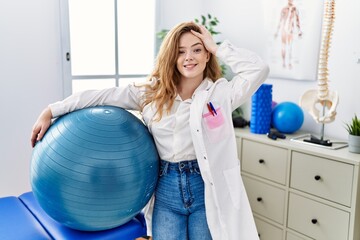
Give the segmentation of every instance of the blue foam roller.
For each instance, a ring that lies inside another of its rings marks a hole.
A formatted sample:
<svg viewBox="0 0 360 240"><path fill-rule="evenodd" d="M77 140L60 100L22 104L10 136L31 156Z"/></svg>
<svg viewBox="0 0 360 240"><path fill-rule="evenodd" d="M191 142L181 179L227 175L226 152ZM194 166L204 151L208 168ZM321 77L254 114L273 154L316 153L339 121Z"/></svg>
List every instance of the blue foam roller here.
<svg viewBox="0 0 360 240"><path fill-rule="evenodd" d="M271 116L272 92L272 85L270 84L262 84L252 97L252 108L250 126L250 131L253 133L261 134L268 133L270 129L271 120Z"/></svg>

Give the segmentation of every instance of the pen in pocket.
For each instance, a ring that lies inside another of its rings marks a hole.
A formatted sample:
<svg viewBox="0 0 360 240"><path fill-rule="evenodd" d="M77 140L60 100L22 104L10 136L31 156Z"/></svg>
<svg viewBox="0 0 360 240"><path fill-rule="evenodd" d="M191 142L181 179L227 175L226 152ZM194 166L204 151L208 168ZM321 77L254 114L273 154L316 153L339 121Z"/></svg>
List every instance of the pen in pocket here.
<svg viewBox="0 0 360 240"><path fill-rule="evenodd" d="M210 113L214 116L215 116L215 115L212 108L211 109L211 105L208 103L207 102L207 107Z"/></svg>
<svg viewBox="0 0 360 240"><path fill-rule="evenodd" d="M212 112L216 114L217 116L217 114L216 110L211 102L209 102L210 107L212 110Z"/></svg>

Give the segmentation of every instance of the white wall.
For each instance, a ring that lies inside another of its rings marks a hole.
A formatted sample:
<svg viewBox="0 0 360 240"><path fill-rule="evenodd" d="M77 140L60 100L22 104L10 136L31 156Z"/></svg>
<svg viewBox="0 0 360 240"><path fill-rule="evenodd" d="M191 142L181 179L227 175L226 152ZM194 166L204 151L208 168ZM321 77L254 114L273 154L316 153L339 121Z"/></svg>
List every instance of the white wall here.
<svg viewBox="0 0 360 240"><path fill-rule="evenodd" d="M170 29L177 24L184 21L192 21L196 18L198 18L203 14L208 13L203 8L203 4L204 0L196 0L198 1L186 0L181 1L175 0L158 0L158 9L157 20L158 24L156 27L158 31L165 29Z"/></svg>
<svg viewBox="0 0 360 240"><path fill-rule="evenodd" d="M0 128L1 133L0 144L0 196L17 195L30 190L29 177L29 165L32 151L29 139L31 128L41 110L49 103L63 98L63 89L61 75L59 0L0 0L0 105L1 109ZM343 128L343 122L349 120L356 112L360 117L360 95L356 92L360 87L360 64L356 63L360 55L360 16L356 12L360 7L360 0L343 0L337 2L335 28L329 64L331 83L331 88L338 91L340 95L340 103L338 107L338 115L335 122L326 126L326 132L329 136L342 139L346 139L346 133ZM262 13L262 0L199 0L195 1L189 0L159 0L159 16L157 29L169 28L181 21L189 21L203 14L211 13L220 20L219 29L222 33L219 40L227 38L239 47L245 47L257 52L261 55L265 54L264 31ZM304 91L316 87L316 82L274 79L270 79L266 81L273 84L273 97L275 101L297 101ZM320 128L307 114L303 130L318 132Z"/></svg>
<svg viewBox="0 0 360 240"><path fill-rule="evenodd" d="M0 122L0 196L17 195L30 190L29 177L29 166L31 158L30 135L32 126L41 110L49 103L62 98L62 87L60 57L60 46L59 13L58 0L0 0L0 102L1 115Z"/></svg>

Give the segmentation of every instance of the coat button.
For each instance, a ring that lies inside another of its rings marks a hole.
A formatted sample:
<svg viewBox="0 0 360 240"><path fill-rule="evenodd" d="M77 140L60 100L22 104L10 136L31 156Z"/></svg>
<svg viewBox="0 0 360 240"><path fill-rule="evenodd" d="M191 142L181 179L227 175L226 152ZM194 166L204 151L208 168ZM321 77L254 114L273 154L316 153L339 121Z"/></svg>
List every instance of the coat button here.
<svg viewBox="0 0 360 240"><path fill-rule="evenodd" d="M205 155L204 157L205 161L207 159Z"/></svg>

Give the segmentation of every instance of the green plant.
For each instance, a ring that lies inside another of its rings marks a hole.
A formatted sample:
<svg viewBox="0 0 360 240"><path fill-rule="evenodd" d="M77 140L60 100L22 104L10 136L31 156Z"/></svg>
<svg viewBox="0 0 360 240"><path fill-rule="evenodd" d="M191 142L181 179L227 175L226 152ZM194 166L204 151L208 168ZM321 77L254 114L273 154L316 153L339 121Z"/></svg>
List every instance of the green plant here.
<svg viewBox="0 0 360 240"><path fill-rule="evenodd" d="M242 109L243 108L238 107L240 108L235 109L232 113L232 118L240 117L244 117L244 113Z"/></svg>
<svg viewBox="0 0 360 240"><path fill-rule="evenodd" d="M360 136L360 120L355 113L355 116L350 123L346 123L346 129L350 135Z"/></svg>
<svg viewBox="0 0 360 240"><path fill-rule="evenodd" d="M164 39L166 35L169 31L168 29L162 29L161 31L157 32L157 38L161 40L163 40Z"/></svg>
<svg viewBox="0 0 360 240"><path fill-rule="evenodd" d="M203 15L201 15L201 21L197 18L194 19L195 22L202 25L206 27L207 29L213 36L216 35L220 34L220 32L216 31L215 28L218 25L219 21L215 16L214 18L211 14L207 14L207 16ZM219 45L222 42L218 42Z"/></svg>
<svg viewBox="0 0 360 240"><path fill-rule="evenodd" d="M215 29L219 22L219 20L215 17L214 17L210 14L206 14L208 15L202 15L200 16L200 20L197 18L194 19L194 22L202 25L206 27L213 37L214 36L220 34L221 32L215 30L217 29ZM157 37L161 40L163 40L169 31L168 29L162 29L161 31L157 32ZM226 71L226 66L223 64L221 64L222 75L225 75ZM222 43L221 42L217 42L218 45Z"/></svg>

